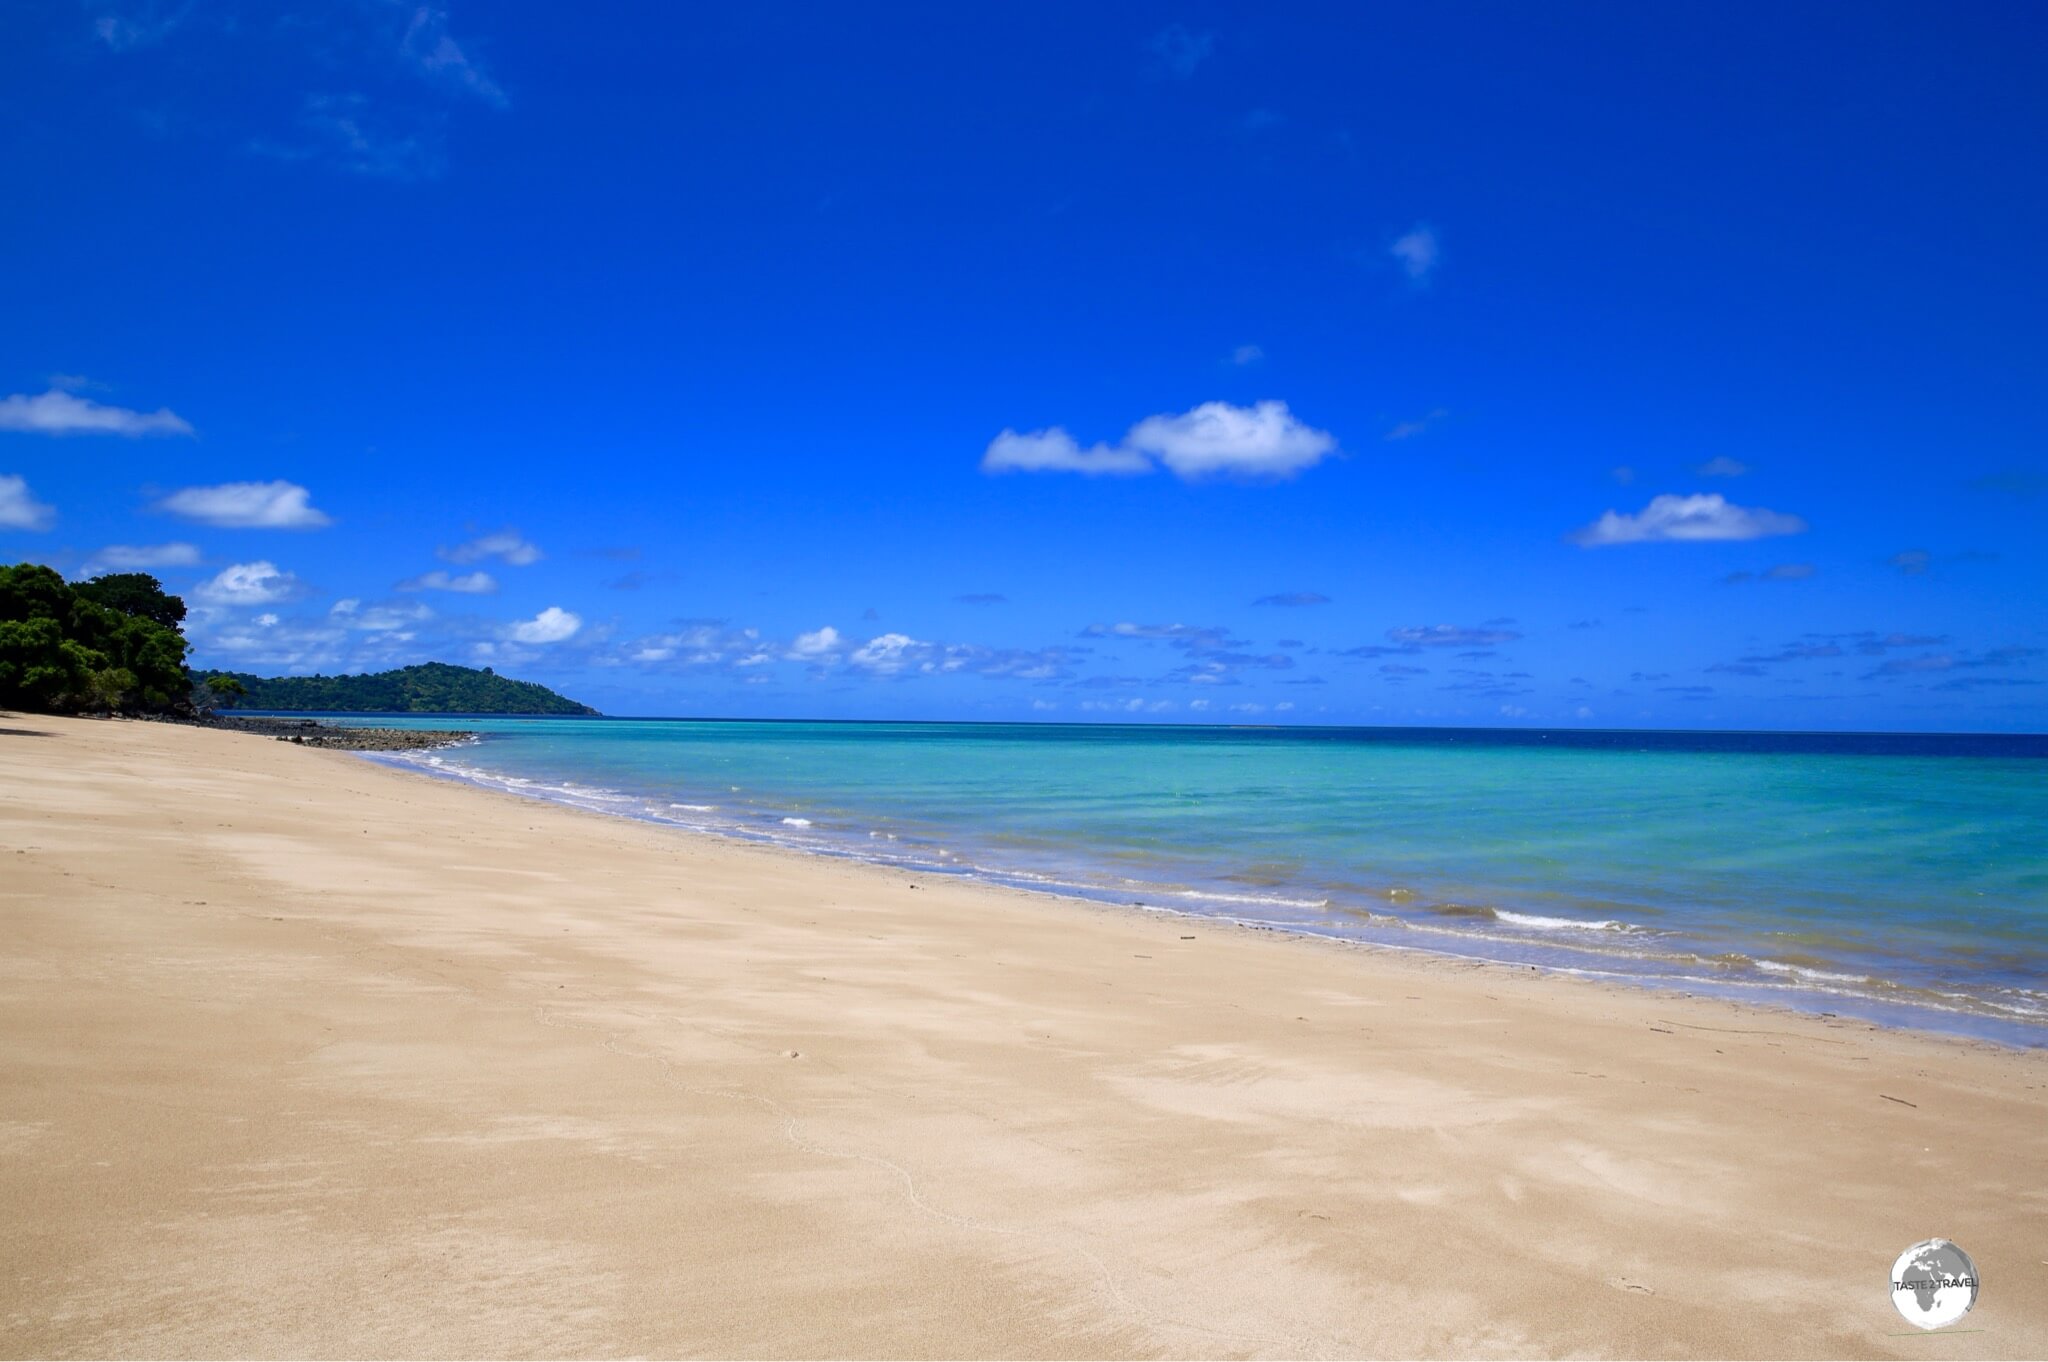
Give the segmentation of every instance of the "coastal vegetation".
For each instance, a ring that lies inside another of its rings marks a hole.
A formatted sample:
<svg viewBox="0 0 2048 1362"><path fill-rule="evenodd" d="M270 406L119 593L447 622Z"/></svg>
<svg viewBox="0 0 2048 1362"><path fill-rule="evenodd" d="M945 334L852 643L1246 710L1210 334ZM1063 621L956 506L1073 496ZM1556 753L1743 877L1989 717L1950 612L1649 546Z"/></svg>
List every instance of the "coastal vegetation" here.
<svg viewBox="0 0 2048 1362"><path fill-rule="evenodd" d="M186 611L181 599L166 594L154 576L122 572L71 585L48 566L24 563L0 568L0 708L61 712L167 710L187 704L191 685L184 663L188 645L179 628Z"/></svg>
<svg viewBox="0 0 2048 1362"><path fill-rule="evenodd" d="M544 715L597 715L599 711L569 699L541 685L500 676L489 668L476 669L435 662L370 674L265 678L245 673L225 673L209 678L206 684L224 708L306 712L450 713ZM240 685L239 697L225 691L224 684Z"/></svg>
<svg viewBox="0 0 2048 1362"><path fill-rule="evenodd" d="M146 572L114 573L72 583L47 565L22 563L0 567L0 709L63 713L192 713L231 708L289 711L570 715L595 715L599 712L536 684L499 676L493 671L432 662L373 674L268 678L240 672L192 673L186 667L185 603Z"/></svg>

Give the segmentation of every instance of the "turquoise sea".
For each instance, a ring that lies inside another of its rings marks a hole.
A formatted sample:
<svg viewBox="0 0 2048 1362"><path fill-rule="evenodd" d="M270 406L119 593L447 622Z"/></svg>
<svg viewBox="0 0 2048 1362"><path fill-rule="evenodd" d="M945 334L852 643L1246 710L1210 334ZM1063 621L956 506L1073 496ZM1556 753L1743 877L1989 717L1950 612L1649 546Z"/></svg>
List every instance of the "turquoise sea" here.
<svg viewBox="0 0 2048 1362"><path fill-rule="evenodd" d="M523 794L683 828L1155 909L1770 1002L2029 1045L2048 1044L2048 737L762 722L603 719L461 720L486 735L473 745L388 760ZM449 717L335 716L342 722L449 726Z"/></svg>

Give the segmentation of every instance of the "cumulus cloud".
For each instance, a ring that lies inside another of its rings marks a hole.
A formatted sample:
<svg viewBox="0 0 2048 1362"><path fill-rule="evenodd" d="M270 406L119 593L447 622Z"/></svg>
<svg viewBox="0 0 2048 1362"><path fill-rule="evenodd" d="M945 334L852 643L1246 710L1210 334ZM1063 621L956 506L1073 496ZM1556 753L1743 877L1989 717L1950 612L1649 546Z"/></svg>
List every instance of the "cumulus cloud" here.
<svg viewBox="0 0 2048 1362"><path fill-rule="evenodd" d="M280 569L270 561L260 560L255 562L230 565L195 589L193 594L203 603L221 606L252 606L272 604L290 600L301 594L302 586L295 575Z"/></svg>
<svg viewBox="0 0 2048 1362"><path fill-rule="evenodd" d="M0 529L46 530L54 523L56 513L54 507L35 498L24 478L18 475L0 475Z"/></svg>
<svg viewBox="0 0 2048 1362"><path fill-rule="evenodd" d="M1025 681L1051 681L1070 677L1069 665L1075 649L1012 649L921 640L897 631L884 632L858 644L830 626L803 633L786 644L765 640L756 629L732 629L720 621L701 621L675 633L647 637L627 645L613 661L632 665L720 669L756 681L752 674L774 662L800 662L819 672L841 665L874 676L905 677L956 673Z"/></svg>
<svg viewBox="0 0 2048 1362"><path fill-rule="evenodd" d="M555 606L548 606L532 619L511 625L506 635L514 642L538 645L551 644L563 641L573 636L582 628L583 622L578 615Z"/></svg>
<svg viewBox="0 0 2048 1362"><path fill-rule="evenodd" d="M544 557L536 545L525 539L516 530L506 529L451 547L441 547L436 554L448 562L466 564L496 557L513 566L528 566Z"/></svg>
<svg viewBox="0 0 2048 1362"><path fill-rule="evenodd" d="M1425 283L1438 265L1441 253L1439 239L1433 228L1426 224L1419 224L1397 239L1389 246L1389 254L1393 256L1409 279L1418 284Z"/></svg>
<svg viewBox="0 0 2048 1362"><path fill-rule="evenodd" d="M853 651L847 659L851 666L885 675L894 675L923 660L923 655L931 646L904 634L892 632L877 636Z"/></svg>
<svg viewBox="0 0 2048 1362"><path fill-rule="evenodd" d="M193 435L190 424L165 407L149 413L104 404L54 388L40 395L15 394L0 400L0 430L54 435L107 434L134 437L153 435Z"/></svg>
<svg viewBox="0 0 2048 1362"><path fill-rule="evenodd" d="M1151 455L1180 477L1193 478L1226 474L1265 477L1288 477L1313 465L1337 449L1335 437L1295 419L1284 402L1268 399L1246 409L1223 402L1207 402L1182 415L1149 417L1132 427L1125 444Z"/></svg>
<svg viewBox="0 0 2048 1362"><path fill-rule="evenodd" d="M1265 400L1245 408L1214 400L1183 413L1153 415L1134 424L1118 445L1097 444L1084 449L1061 427L1022 434L1006 428L989 446L980 464L984 472L1045 471L1129 475L1145 473L1160 465L1187 481L1216 476L1284 479L1310 467L1338 450L1334 436L1298 420L1283 401Z"/></svg>
<svg viewBox="0 0 2048 1362"><path fill-rule="evenodd" d="M371 633L401 633L409 640L413 635L405 631L434 617L434 612L424 604L363 606L359 600L348 599L335 602L329 613L330 618L346 628Z"/></svg>
<svg viewBox="0 0 2048 1362"><path fill-rule="evenodd" d="M1231 363L1238 366L1246 366L1262 361L1265 357L1263 349L1257 344L1245 344L1235 348L1230 358Z"/></svg>
<svg viewBox="0 0 2048 1362"><path fill-rule="evenodd" d="M774 660L774 655L765 649L756 629L730 630L720 620L688 621L681 630L646 637L628 645L622 660L641 665L672 663L684 666L702 666L726 663L741 667L755 667Z"/></svg>
<svg viewBox="0 0 2048 1362"><path fill-rule="evenodd" d="M435 570L397 583L395 589L402 592L439 591L467 594L489 594L498 591L498 582L487 572L479 570L464 574L451 574L443 570Z"/></svg>
<svg viewBox="0 0 2048 1362"><path fill-rule="evenodd" d="M314 528L329 525L332 519L312 506L307 488L284 480L264 482L242 482L182 489L164 498L158 507L180 517L216 526L234 528Z"/></svg>
<svg viewBox="0 0 2048 1362"><path fill-rule="evenodd" d="M785 654L789 660L806 661L820 661L835 658L846 642L835 628L828 625L816 630L798 634Z"/></svg>
<svg viewBox="0 0 2048 1362"><path fill-rule="evenodd" d="M1152 472L1152 464L1141 452L1099 443L1083 449L1064 428L1056 427L1024 434L1006 428L989 445L980 464L985 473L1061 471L1092 475L1131 475Z"/></svg>
<svg viewBox="0 0 2048 1362"><path fill-rule="evenodd" d="M1718 494L1656 495L1642 512L1631 515L1610 510L1569 537L1571 541L1588 548L1632 543L1669 542L1736 541L1802 533L1808 526L1802 518L1765 509L1739 507Z"/></svg>
<svg viewBox="0 0 2048 1362"><path fill-rule="evenodd" d="M1697 476L1731 478L1746 475L1750 470L1748 465L1727 456L1718 456L1692 468Z"/></svg>
<svg viewBox="0 0 2048 1362"><path fill-rule="evenodd" d="M125 572L161 567L194 566L200 563L202 555L196 545L184 542L173 542L154 546L109 545L96 552L80 570L79 577L86 578L110 572Z"/></svg>

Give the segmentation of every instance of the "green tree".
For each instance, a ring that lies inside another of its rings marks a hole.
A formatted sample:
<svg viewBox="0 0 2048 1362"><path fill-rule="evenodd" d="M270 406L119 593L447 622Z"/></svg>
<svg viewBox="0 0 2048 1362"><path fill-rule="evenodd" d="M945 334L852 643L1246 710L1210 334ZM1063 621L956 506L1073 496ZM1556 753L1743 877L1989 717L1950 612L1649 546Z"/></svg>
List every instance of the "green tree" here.
<svg viewBox="0 0 2048 1362"><path fill-rule="evenodd" d="M144 613L133 613L105 604L68 584L47 566L26 563L0 569L0 706L48 710L165 708L181 702L190 688L184 665L187 642L178 630L159 621L184 617L183 602L164 595L154 579L142 574L123 574L141 580L121 583L108 594Z"/></svg>
<svg viewBox="0 0 2048 1362"><path fill-rule="evenodd" d="M124 667L103 667L92 674L85 696L93 707L111 711L118 711L129 707L137 697L140 685L135 673Z"/></svg>
<svg viewBox="0 0 2048 1362"><path fill-rule="evenodd" d="M166 594L157 578L147 573L133 572L102 575L74 585L73 589L80 597L123 614L146 619L166 629L179 630L187 612L183 599Z"/></svg>
<svg viewBox="0 0 2048 1362"><path fill-rule="evenodd" d="M65 708L73 697L83 696L104 658L65 638L61 627L54 619L0 620L0 708L46 710Z"/></svg>
<svg viewBox="0 0 2048 1362"><path fill-rule="evenodd" d="M207 702L214 706L228 708L248 696L248 688L240 679L228 674L217 674L207 677L202 687L207 694Z"/></svg>
<svg viewBox="0 0 2048 1362"><path fill-rule="evenodd" d="M58 573L44 565L23 563L12 567L0 567L0 620L22 621L40 619L66 620L77 598Z"/></svg>

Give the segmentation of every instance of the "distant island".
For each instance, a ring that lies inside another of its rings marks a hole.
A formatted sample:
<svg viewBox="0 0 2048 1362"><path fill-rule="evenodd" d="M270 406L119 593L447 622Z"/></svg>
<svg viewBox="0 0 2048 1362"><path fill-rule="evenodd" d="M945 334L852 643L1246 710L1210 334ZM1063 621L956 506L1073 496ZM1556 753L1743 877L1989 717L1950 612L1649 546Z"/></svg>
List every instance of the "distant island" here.
<svg viewBox="0 0 2048 1362"><path fill-rule="evenodd" d="M206 683L220 696L224 707L279 711L330 712L441 713L597 716L600 711L569 699L539 684L502 677L489 668L476 669L443 663L428 663L372 674L267 678L240 672L210 674ZM218 684L222 679L240 683L241 695Z"/></svg>

